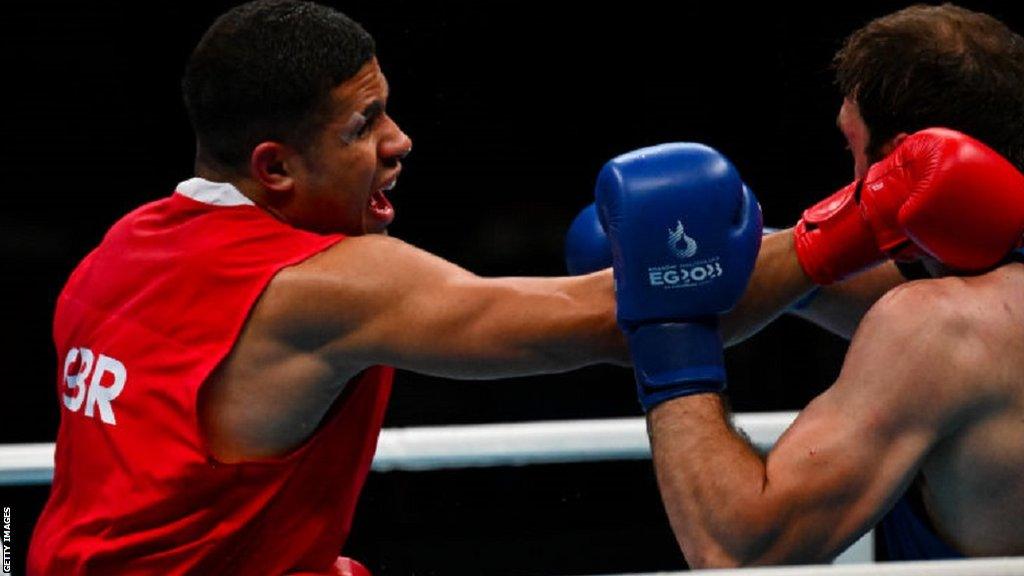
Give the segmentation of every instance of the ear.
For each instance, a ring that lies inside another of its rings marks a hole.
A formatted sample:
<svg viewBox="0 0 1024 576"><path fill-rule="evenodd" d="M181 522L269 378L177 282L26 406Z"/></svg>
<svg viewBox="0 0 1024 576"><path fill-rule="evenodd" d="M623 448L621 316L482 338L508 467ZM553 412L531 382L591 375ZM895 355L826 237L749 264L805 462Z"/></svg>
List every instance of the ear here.
<svg viewBox="0 0 1024 576"><path fill-rule="evenodd" d="M879 151L883 158L892 153L909 135L907 132L900 132L883 145Z"/></svg>
<svg viewBox="0 0 1024 576"><path fill-rule="evenodd" d="M294 179L288 168L288 160L292 153L290 149L282 143L271 141L265 141L254 147L250 157L250 176L255 180L266 190L271 193L286 193L291 191L294 186Z"/></svg>

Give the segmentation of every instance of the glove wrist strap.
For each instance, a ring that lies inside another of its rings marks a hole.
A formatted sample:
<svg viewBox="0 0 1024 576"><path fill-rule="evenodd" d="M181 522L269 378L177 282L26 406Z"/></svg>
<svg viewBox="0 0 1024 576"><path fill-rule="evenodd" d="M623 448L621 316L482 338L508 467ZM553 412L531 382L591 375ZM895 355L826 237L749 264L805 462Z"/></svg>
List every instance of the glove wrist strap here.
<svg viewBox="0 0 1024 576"><path fill-rule="evenodd" d="M663 402L676 397L702 393L715 393L723 391L726 386L726 378L721 337L717 329L717 318L709 318L701 322L671 323L643 325L626 333L633 359L640 403L646 412Z"/></svg>

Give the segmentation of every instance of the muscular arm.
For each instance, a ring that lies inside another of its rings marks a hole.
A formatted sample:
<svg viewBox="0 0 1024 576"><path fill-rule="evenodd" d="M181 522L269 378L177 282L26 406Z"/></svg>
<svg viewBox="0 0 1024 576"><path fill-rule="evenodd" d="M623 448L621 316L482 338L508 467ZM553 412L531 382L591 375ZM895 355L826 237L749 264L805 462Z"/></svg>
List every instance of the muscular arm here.
<svg viewBox="0 0 1024 576"><path fill-rule="evenodd" d="M369 236L347 239L325 253L279 275L262 303L278 337L315 351L328 362L358 369L375 364L385 364L429 374L458 378L494 378L563 371L598 362L624 361L628 358L622 337L615 324L615 304L610 270L579 277L553 278L482 278L436 256L389 237Z"/></svg>
<svg viewBox="0 0 1024 576"><path fill-rule="evenodd" d="M813 289L814 285L800 267L793 244L792 229L787 229L765 236L751 279L742 299L730 313L722 317L721 324L723 338L727 345L736 344L758 332ZM891 262L886 263L862 273L846 281L822 288L806 308L793 313L845 338L851 338L864 314L886 292L905 280Z"/></svg>
<svg viewBox="0 0 1024 576"><path fill-rule="evenodd" d="M251 315L230 356L204 387L200 405L201 419L211 452L222 461L232 462L281 456L307 439L351 378L370 365L383 364L434 375L458 378L492 378L562 371L599 362L628 362L624 340L616 325L611 270L570 278L482 278L429 253L387 236L370 235L350 238L300 264L281 271L268 286Z"/></svg>
<svg viewBox="0 0 1024 576"><path fill-rule="evenodd" d="M793 304L813 289L814 285L801 268L797 259L791 230L783 230L764 236L754 269L742 298L732 310L721 318L721 331L726 345L736 344L750 337L776 318L787 311Z"/></svg>
<svg viewBox="0 0 1024 576"><path fill-rule="evenodd" d="M654 460L662 496L676 537L691 566L703 567L766 563L796 563L829 560L868 529L880 518L904 489L935 442L1001 402L972 389L973 367L987 363L984 346L965 332L964 323L926 288L900 289L886 296L866 317L853 342L839 379L828 391L811 402L767 456L760 456L731 427L718 395L695 395L667 402L648 414Z"/></svg>

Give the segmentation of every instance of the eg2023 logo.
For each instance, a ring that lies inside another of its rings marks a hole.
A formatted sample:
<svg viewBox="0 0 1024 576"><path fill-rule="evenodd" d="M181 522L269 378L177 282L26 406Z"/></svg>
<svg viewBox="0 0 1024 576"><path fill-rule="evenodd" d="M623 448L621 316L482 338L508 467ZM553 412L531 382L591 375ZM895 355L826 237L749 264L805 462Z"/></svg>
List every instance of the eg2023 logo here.
<svg viewBox="0 0 1024 576"><path fill-rule="evenodd" d="M723 275L723 271L718 256L712 256L707 258L689 261L699 253L699 246L697 241L686 234L681 218L674 229L670 228L668 232L667 246L670 252L682 262L662 265L648 268L648 282L650 286L669 289L674 288L684 288L704 285Z"/></svg>

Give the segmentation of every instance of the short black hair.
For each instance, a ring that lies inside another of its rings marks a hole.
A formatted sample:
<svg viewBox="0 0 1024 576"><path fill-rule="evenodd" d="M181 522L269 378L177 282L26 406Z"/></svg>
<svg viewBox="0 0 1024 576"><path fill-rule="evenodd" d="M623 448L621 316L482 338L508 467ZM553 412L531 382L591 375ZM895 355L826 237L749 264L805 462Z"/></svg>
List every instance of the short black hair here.
<svg viewBox="0 0 1024 576"><path fill-rule="evenodd" d="M236 7L219 17L205 33L190 57L182 81L184 100L197 140L197 163L238 172L244 170L252 150L260 141L277 140L305 151L318 130L331 115L331 90L357 73L375 54L375 41L359 24L337 10L310 2L294 0L257 0Z"/></svg>
<svg viewBox="0 0 1024 576"><path fill-rule="evenodd" d="M916 5L874 20L851 34L835 57L838 85L845 96L856 102L870 135L867 151L871 161L878 161L881 147L900 132L910 133L933 126L947 127L966 133L986 143L1009 160L1019 169L1024 170L1024 39L992 16L945 3L941 6Z"/></svg>

